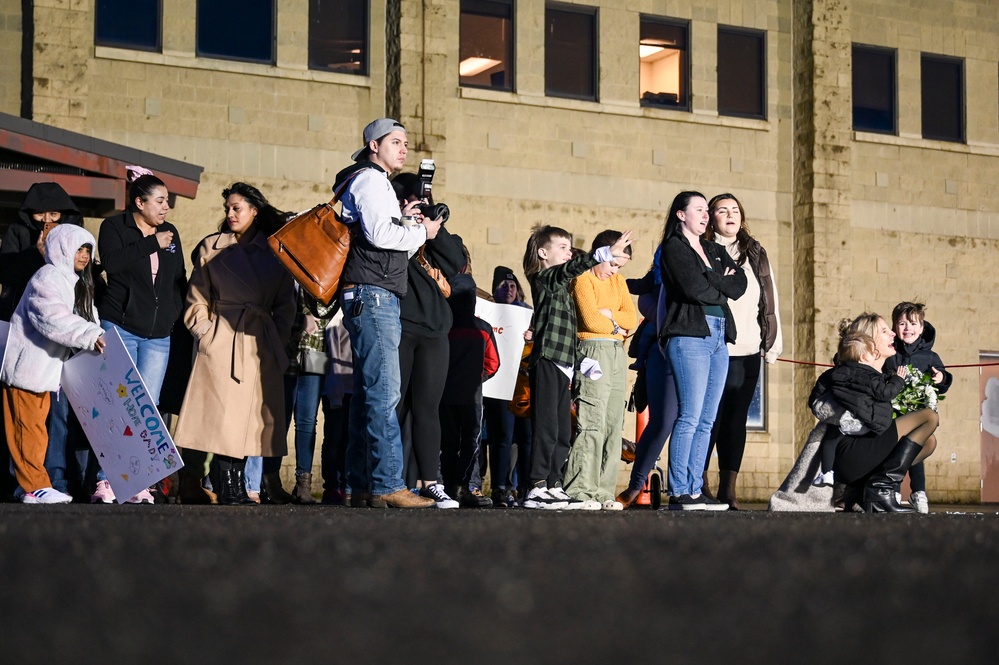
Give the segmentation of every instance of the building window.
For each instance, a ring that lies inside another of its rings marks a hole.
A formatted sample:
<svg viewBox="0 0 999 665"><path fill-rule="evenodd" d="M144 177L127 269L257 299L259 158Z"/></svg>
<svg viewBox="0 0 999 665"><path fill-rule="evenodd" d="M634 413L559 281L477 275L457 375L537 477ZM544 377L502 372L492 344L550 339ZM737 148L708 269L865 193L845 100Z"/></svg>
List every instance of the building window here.
<svg viewBox="0 0 999 665"><path fill-rule="evenodd" d="M758 118L766 118L766 83L765 32L740 28L719 26L717 45L717 85L718 113L723 115Z"/></svg>
<svg viewBox="0 0 999 665"><path fill-rule="evenodd" d="M964 142L964 100L963 59L927 54L922 54L921 67L922 138L958 142Z"/></svg>
<svg viewBox="0 0 999 665"><path fill-rule="evenodd" d="M275 16L273 0L241 0L238 4L227 0L197 0L197 56L274 64Z"/></svg>
<svg viewBox="0 0 999 665"><path fill-rule="evenodd" d="M546 7L545 22L545 95L596 101L597 97L597 25L596 8L568 5L557 5L551 4Z"/></svg>
<svg viewBox="0 0 999 665"><path fill-rule="evenodd" d="M514 86L513 73L513 0L461 0L459 74L461 85L512 91Z"/></svg>
<svg viewBox="0 0 999 665"><path fill-rule="evenodd" d="M368 0L310 0L309 15L309 68L314 69L364 75L368 74Z"/></svg>
<svg viewBox="0 0 999 665"><path fill-rule="evenodd" d="M643 106L669 107L685 110L689 110L689 67L688 44L689 24L685 22L678 22L643 16L640 20L640 99Z"/></svg>
<svg viewBox="0 0 999 665"><path fill-rule="evenodd" d="M893 134L897 134L896 117L896 52L892 49L853 45L852 58L853 126L855 130Z"/></svg>
<svg viewBox="0 0 999 665"><path fill-rule="evenodd" d="M161 0L98 0L96 4L95 27L95 45L97 45L161 52Z"/></svg>

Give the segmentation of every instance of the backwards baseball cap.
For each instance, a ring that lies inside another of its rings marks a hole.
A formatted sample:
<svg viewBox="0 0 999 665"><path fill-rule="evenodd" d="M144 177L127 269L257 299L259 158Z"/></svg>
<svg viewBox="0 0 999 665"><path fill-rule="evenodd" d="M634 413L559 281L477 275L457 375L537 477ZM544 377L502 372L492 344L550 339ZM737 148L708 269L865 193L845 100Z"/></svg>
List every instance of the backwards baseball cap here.
<svg viewBox="0 0 999 665"><path fill-rule="evenodd" d="M394 131L401 131L405 134L406 130L402 124L395 120L390 118L380 118L369 123L363 131L363 139L364 143L363 147L353 153L351 157L354 162L358 161L362 156L366 156L368 152L368 146L371 141L377 141Z"/></svg>

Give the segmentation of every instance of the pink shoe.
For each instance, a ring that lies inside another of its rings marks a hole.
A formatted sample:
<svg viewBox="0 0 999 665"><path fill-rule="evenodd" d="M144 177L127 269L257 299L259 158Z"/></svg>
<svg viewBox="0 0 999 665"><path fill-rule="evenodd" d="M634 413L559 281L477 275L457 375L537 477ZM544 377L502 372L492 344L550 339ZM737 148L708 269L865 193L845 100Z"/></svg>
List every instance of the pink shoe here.
<svg viewBox="0 0 999 665"><path fill-rule="evenodd" d="M108 480L97 481L95 491L91 496L91 503L96 503L111 504L115 502L116 498Z"/></svg>
<svg viewBox="0 0 999 665"><path fill-rule="evenodd" d="M126 501L126 503L135 504L154 504L154 499L151 493L148 489L144 489Z"/></svg>

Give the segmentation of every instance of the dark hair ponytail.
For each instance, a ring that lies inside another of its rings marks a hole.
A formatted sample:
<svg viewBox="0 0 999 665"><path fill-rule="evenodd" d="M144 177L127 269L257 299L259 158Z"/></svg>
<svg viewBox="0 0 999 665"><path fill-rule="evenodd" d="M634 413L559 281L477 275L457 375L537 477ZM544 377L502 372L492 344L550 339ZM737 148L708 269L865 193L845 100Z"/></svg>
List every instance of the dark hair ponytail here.
<svg viewBox="0 0 999 665"><path fill-rule="evenodd" d="M698 197L706 200L702 193L695 191L682 191L673 200L664 228L663 234L660 245L664 245L668 238L675 233L680 223L677 213L686 209L692 199Z"/></svg>
<svg viewBox="0 0 999 665"><path fill-rule="evenodd" d="M131 182L128 188L128 197L127 210L133 212L138 212L138 208L135 203L136 198L144 201L148 200L156 189L161 187L166 189L165 183L160 179L154 175L142 175Z"/></svg>

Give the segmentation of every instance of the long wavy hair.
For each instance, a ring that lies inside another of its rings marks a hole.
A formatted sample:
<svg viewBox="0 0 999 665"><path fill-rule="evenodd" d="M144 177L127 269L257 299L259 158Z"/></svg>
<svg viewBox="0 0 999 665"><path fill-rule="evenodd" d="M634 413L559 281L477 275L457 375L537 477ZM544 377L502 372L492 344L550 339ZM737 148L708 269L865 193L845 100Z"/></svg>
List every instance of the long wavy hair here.
<svg viewBox="0 0 999 665"><path fill-rule="evenodd" d="M222 199L227 202L229 196L235 194L244 198L249 205L256 209L257 213L254 222L260 232L266 236L270 236L284 225L292 215L275 208L257 188L245 182L237 182L222 190ZM219 230L223 232L231 232L225 216L220 223Z"/></svg>
<svg viewBox="0 0 999 665"><path fill-rule="evenodd" d="M91 259L82 271L78 271L79 279L75 286L75 293L74 310L80 316L90 322L95 322L93 310L95 295L95 282L93 274L93 247L89 242L81 246L81 248L87 248L91 255Z"/></svg>
<svg viewBox="0 0 999 665"><path fill-rule="evenodd" d="M715 241L714 213L720 202L726 200L734 200L740 212L741 225L736 237L736 243L738 251L737 265L743 265L748 257L752 263L756 263L760 253L760 243L752 237L743 206L737 197L730 193L724 193L713 197L708 203L709 211L709 222L704 237L710 241Z"/></svg>
<svg viewBox="0 0 999 665"><path fill-rule="evenodd" d="M664 225L664 229L660 244L662 246L673 234L677 232L681 222L677 215L678 212L686 209L692 199L698 197L706 200L705 196L699 192L695 191L682 191L674 198Z"/></svg>

